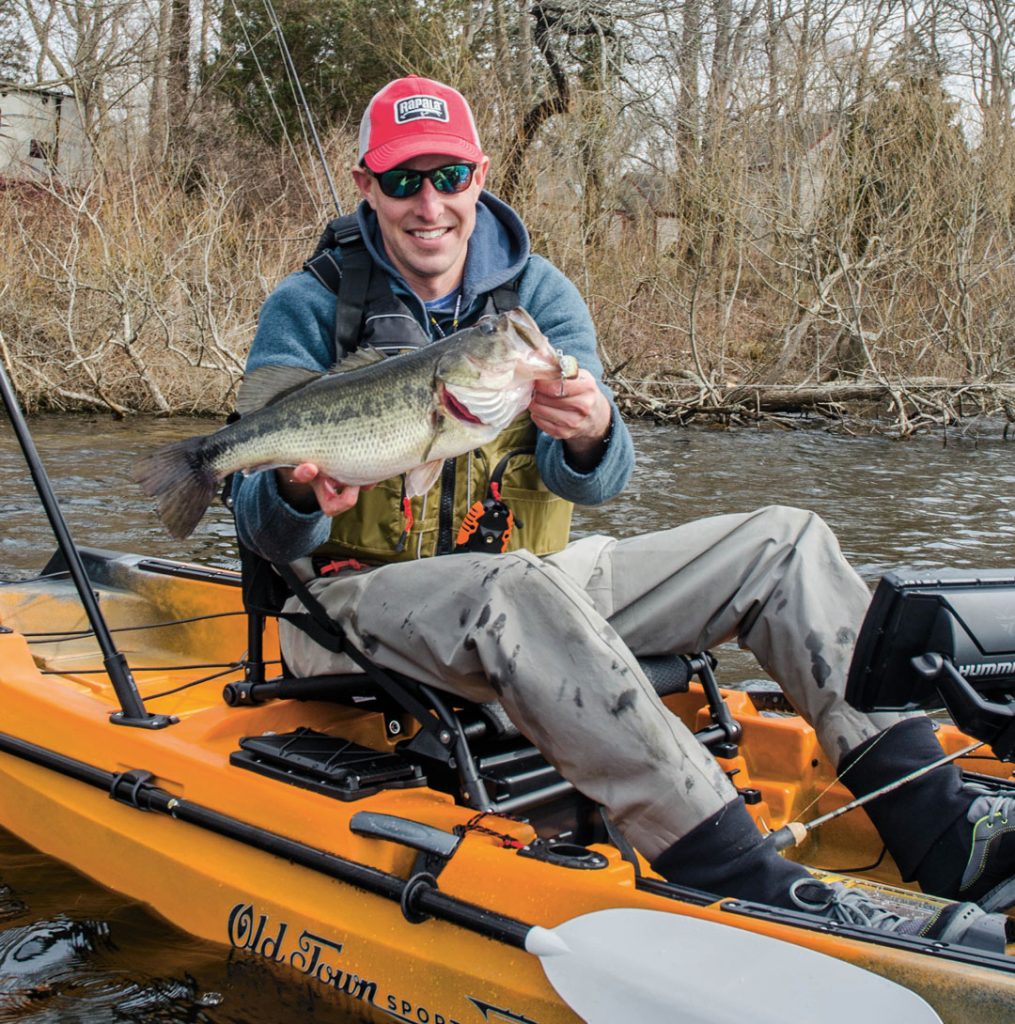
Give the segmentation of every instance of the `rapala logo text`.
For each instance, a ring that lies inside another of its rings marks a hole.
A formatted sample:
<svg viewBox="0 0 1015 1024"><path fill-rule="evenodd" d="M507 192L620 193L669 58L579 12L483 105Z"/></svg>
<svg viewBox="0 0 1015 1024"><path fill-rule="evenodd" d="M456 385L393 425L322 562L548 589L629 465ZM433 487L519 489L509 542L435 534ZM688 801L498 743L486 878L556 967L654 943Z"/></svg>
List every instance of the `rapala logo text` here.
<svg viewBox="0 0 1015 1024"><path fill-rule="evenodd" d="M398 125L418 119L432 119L444 122L449 122L447 106L444 100L430 95L418 95L399 100L395 107L395 120Z"/></svg>

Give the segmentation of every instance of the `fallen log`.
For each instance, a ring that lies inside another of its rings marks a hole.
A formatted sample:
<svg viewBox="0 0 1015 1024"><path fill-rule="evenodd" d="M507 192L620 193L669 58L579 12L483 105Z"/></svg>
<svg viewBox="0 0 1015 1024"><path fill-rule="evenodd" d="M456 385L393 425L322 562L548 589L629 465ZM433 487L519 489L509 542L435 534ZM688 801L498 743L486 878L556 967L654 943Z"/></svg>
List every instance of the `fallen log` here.
<svg viewBox="0 0 1015 1024"><path fill-rule="evenodd" d="M840 418L847 410L876 409L876 415L885 416L906 433L925 426L946 425L971 416L998 415L1015 425L1015 383L979 381L957 382L934 378L916 378L904 381L839 380L816 383L705 385L689 376L636 379L618 375L607 376L622 409L627 415L682 423L694 418L747 419L783 414L815 413Z"/></svg>

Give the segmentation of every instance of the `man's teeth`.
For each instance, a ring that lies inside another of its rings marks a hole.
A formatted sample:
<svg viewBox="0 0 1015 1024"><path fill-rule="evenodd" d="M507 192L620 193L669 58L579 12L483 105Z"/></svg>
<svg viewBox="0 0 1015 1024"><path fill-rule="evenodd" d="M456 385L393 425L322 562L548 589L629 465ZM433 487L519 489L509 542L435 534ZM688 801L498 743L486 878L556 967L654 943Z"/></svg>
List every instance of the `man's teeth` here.
<svg viewBox="0 0 1015 1024"><path fill-rule="evenodd" d="M444 228L435 228L437 229L425 230L415 230L411 232L415 237L423 239L430 239L440 237L450 229Z"/></svg>

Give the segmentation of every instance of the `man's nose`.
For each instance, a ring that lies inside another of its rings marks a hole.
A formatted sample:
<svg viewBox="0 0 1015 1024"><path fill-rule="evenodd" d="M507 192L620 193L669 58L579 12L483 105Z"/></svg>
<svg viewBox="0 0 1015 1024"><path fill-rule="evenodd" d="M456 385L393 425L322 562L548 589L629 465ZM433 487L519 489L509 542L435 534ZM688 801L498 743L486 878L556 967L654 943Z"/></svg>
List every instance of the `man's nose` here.
<svg viewBox="0 0 1015 1024"><path fill-rule="evenodd" d="M435 187L432 181L428 179L424 179L421 190L416 196L416 211L419 216L427 220L434 220L443 213L444 203L443 196Z"/></svg>

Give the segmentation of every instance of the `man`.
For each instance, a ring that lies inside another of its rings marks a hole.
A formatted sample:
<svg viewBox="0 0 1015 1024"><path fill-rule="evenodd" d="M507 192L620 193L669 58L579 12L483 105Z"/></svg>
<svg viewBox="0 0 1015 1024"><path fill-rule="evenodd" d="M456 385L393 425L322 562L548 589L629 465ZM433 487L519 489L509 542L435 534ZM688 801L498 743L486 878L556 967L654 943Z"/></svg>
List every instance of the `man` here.
<svg viewBox="0 0 1015 1024"><path fill-rule="evenodd" d="M408 506L399 480L364 490L324 477L312 463L243 479L234 494L242 541L273 561L288 562L317 552L334 572L312 580L311 589L357 646L381 664L476 701L499 699L513 721L567 778L603 807L664 878L704 890L952 941L999 941L1004 923L970 902L954 904L917 927L869 906L858 893L821 885L763 840L732 784L680 721L661 705L633 655L702 651L735 636L783 687L857 794L866 793L942 756L928 719L862 715L842 700L847 668L870 593L843 558L829 528L814 514L784 507L717 517L622 541L596 535L567 544L571 502L601 503L623 489L633 465L632 441L603 382L590 315L573 285L547 261L529 253L526 229L512 210L482 189L489 168L466 100L449 86L412 76L392 82L373 98L362 120L354 179L363 199L346 240L280 284L264 306L247 367L284 362L324 370L334 362L336 325L343 349L364 343L396 348L428 343L505 304L524 305L554 346L575 356L582 370L573 381L537 383L529 415L486 449L450 463L432 492ZM999 909L1015 903L1015 816L1011 801L990 801L962 789L957 770L949 766L870 804L869 811L905 876L934 893ZM499 490L521 522L505 554L449 553L461 519L498 473ZM336 657L284 622L281 636L287 662L300 675L336 671ZM329 261L347 282L359 273L358 309L329 289L321 271Z"/></svg>

